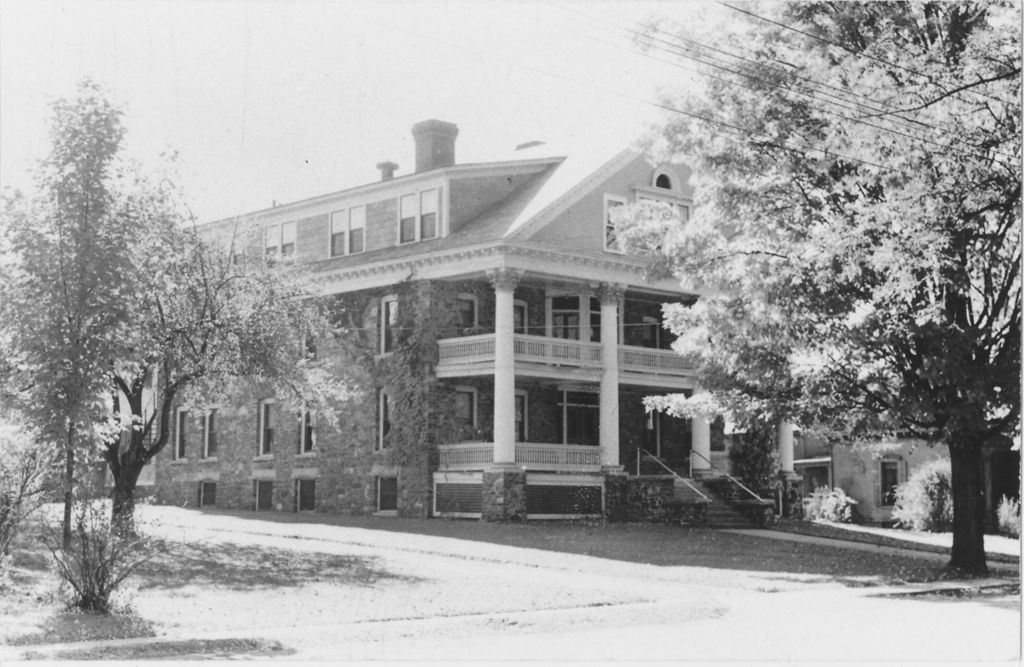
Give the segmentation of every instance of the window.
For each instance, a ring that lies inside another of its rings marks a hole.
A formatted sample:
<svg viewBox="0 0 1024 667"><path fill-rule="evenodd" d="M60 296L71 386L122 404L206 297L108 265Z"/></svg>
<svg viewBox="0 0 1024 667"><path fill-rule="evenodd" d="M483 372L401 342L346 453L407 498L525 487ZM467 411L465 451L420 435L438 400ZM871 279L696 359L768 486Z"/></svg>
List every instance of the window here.
<svg viewBox="0 0 1024 667"><path fill-rule="evenodd" d="M310 511L309 512L315 511L315 480L311 479L295 479L296 512Z"/></svg>
<svg viewBox="0 0 1024 667"><path fill-rule="evenodd" d="M660 348L660 337L661 327L658 319L650 316L644 316L640 325L640 346L648 348Z"/></svg>
<svg viewBox="0 0 1024 667"><path fill-rule="evenodd" d="M282 257L288 257L293 256L295 252L296 234L296 222L284 223L281 227L281 253Z"/></svg>
<svg viewBox="0 0 1024 667"><path fill-rule="evenodd" d="M528 306L525 300L514 300L513 311L513 327L514 333L526 334L528 325Z"/></svg>
<svg viewBox="0 0 1024 667"><path fill-rule="evenodd" d="M268 227L264 229L265 240L265 257L274 257L279 253L280 237L280 227L276 225Z"/></svg>
<svg viewBox="0 0 1024 667"><path fill-rule="evenodd" d="M658 188L672 190L673 186L671 178L666 174L662 173L657 175L654 185Z"/></svg>
<svg viewBox="0 0 1024 667"><path fill-rule="evenodd" d="M881 506L891 506L895 504L896 496L896 491L899 484L899 471L900 465L899 461L893 460L883 460L881 463L880 473L881 487Z"/></svg>
<svg viewBox="0 0 1024 667"><path fill-rule="evenodd" d="M207 458L214 457L217 455L217 434L216 430L217 424L217 411L214 407L206 411L201 419L203 435L204 447L203 457Z"/></svg>
<svg viewBox="0 0 1024 667"><path fill-rule="evenodd" d="M299 415L299 428L297 444L298 452L300 454L312 452L316 443L316 414L308 410L302 410Z"/></svg>
<svg viewBox="0 0 1024 667"><path fill-rule="evenodd" d="M359 253L364 250L365 219L365 209L362 205L345 210L338 211L331 213L331 226L330 253L332 257Z"/></svg>
<svg viewBox="0 0 1024 667"><path fill-rule="evenodd" d="M598 408L599 402L597 393L587 392L563 391L562 395L561 408L563 443L570 444L599 445L599 419Z"/></svg>
<svg viewBox="0 0 1024 667"><path fill-rule="evenodd" d="M440 191L436 189L430 189L418 193L414 193L402 196L399 201L399 243L407 243L436 238L439 234L439 200Z"/></svg>
<svg viewBox="0 0 1024 667"><path fill-rule="evenodd" d="M626 199L609 195L605 195L604 200L604 246L606 251L621 252L618 242L617 225L612 218L612 214L615 209L628 203Z"/></svg>
<svg viewBox="0 0 1024 667"><path fill-rule="evenodd" d="M456 300L456 309L458 313L459 326L464 329L472 329L478 327L477 310L477 299L475 296L462 294Z"/></svg>
<svg viewBox="0 0 1024 667"><path fill-rule="evenodd" d="M259 407L259 455L268 455L272 453L272 447L274 440L275 429L274 404L274 400L265 400L260 402Z"/></svg>
<svg viewBox="0 0 1024 667"><path fill-rule="evenodd" d="M397 488L397 477L377 477L377 507L378 511L393 511L397 510L397 499L398 495Z"/></svg>
<svg viewBox="0 0 1024 667"><path fill-rule="evenodd" d="M571 339L579 339L579 296L558 296L551 299L552 336L556 338Z"/></svg>
<svg viewBox="0 0 1024 667"><path fill-rule="evenodd" d="M186 458L187 451L188 429L188 410L184 408L177 408L175 426L176 424L173 458L179 460Z"/></svg>
<svg viewBox="0 0 1024 667"><path fill-rule="evenodd" d="M253 491L255 503L255 507L257 511L270 511L274 509L273 500L273 482L265 480L254 480L253 485Z"/></svg>
<svg viewBox="0 0 1024 667"><path fill-rule="evenodd" d="M200 508L205 507L211 507L216 506L216 482L204 481L199 483L199 492L198 505Z"/></svg>
<svg viewBox="0 0 1024 667"><path fill-rule="evenodd" d="M594 297L590 297L589 301L590 309L590 340L593 342L600 342L601 334L601 312L600 301Z"/></svg>
<svg viewBox="0 0 1024 667"><path fill-rule="evenodd" d="M515 420L516 442L527 442L527 392L520 390L516 390L515 399Z"/></svg>
<svg viewBox="0 0 1024 667"><path fill-rule="evenodd" d="M380 321L381 353L387 353L393 351L396 342L396 338L398 321L398 304L397 297L389 296L382 299L380 310L381 315Z"/></svg>
<svg viewBox="0 0 1024 667"><path fill-rule="evenodd" d="M474 429L477 425L477 393L475 389L471 387L457 387L455 390L455 419L458 426L467 429Z"/></svg>
<svg viewBox="0 0 1024 667"><path fill-rule="evenodd" d="M390 431L389 408L389 398L387 393L382 388L378 392L377 410L378 418L378 435L376 445L376 449L381 450L386 448L388 444L386 438Z"/></svg>

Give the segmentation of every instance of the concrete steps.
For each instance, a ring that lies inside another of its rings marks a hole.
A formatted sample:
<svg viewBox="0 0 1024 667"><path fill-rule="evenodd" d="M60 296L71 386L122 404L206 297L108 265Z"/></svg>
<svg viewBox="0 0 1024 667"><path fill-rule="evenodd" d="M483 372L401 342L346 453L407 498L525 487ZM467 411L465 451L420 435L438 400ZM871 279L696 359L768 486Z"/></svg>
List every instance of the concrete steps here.
<svg viewBox="0 0 1024 667"><path fill-rule="evenodd" d="M676 479L674 485L674 494L676 498L688 502L699 502L704 500L700 494L707 497L708 501L706 509L707 526L711 528L752 528L757 527L754 521L742 512L728 503L699 479L693 478L685 478L685 481Z"/></svg>

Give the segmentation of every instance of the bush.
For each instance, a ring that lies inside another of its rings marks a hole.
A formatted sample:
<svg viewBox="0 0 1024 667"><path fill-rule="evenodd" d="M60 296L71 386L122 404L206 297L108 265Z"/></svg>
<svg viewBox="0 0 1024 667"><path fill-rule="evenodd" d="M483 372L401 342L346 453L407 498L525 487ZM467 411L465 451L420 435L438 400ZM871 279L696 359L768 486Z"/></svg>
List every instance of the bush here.
<svg viewBox="0 0 1024 667"><path fill-rule="evenodd" d="M1019 538L1021 529L1021 521L1020 504L1019 500L1009 498L1004 495L1001 499L997 511L997 517L998 529L1001 534Z"/></svg>
<svg viewBox="0 0 1024 667"><path fill-rule="evenodd" d="M939 459L925 464L916 470L905 483L897 487L895 504L892 515L897 527L921 531L944 532L951 529L953 518L953 501L951 491L951 472L949 459Z"/></svg>
<svg viewBox="0 0 1024 667"><path fill-rule="evenodd" d="M850 497L840 488L817 487L811 495L803 500L805 519L813 521L825 521L839 523L851 523L854 518L854 507L858 502Z"/></svg>
<svg viewBox="0 0 1024 667"><path fill-rule="evenodd" d="M76 504L75 509L71 545L66 549L62 548L59 530L51 528L44 539L55 560L58 574L66 585L68 593L68 606L82 610L109 613L112 609L112 595L123 586L127 577L154 554L150 541L135 534L129 535L114 529L108 516L109 505L99 502L82 502Z"/></svg>
<svg viewBox="0 0 1024 667"><path fill-rule="evenodd" d="M762 496L772 497L779 484L778 473L780 468L775 439L775 430L768 426L758 424L752 426L745 432L734 435L728 454L733 475L738 478L747 486Z"/></svg>
<svg viewBox="0 0 1024 667"><path fill-rule="evenodd" d="M43 504L48 487L47 474L52 460L51 449L41 445L30 431L17 425L5 422L0 424L0 572L3 572L11 546L23 522Z"/></svg>

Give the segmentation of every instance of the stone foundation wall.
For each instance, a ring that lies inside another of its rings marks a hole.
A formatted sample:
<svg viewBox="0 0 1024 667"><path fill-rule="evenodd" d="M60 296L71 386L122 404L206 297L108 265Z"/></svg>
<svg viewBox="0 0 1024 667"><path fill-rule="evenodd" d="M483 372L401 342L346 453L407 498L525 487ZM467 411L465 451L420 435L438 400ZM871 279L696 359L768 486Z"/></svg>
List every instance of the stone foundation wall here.
<svg viewBox="0 0 1024 667"><path fill-rule="evenodd" d="M527 519L526 506L526 472L519 470L493 470L483 472L483 503L482 518L486 521L523 521Z"/></svg>

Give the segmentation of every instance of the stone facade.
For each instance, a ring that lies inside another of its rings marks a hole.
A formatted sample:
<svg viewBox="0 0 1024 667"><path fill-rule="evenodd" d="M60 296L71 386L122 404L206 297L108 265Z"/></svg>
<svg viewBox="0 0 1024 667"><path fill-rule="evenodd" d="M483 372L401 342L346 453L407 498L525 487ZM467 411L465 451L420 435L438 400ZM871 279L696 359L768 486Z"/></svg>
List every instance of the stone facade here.
<svg viewBox="0 0 1024 667"><path fill-rule="evenodd" d="M487 521L525 521L527 517L526 496L526 472L521 470L508 470L496 469L483 472L483 507L482 518Z"/></svg>

